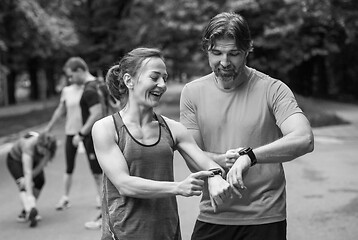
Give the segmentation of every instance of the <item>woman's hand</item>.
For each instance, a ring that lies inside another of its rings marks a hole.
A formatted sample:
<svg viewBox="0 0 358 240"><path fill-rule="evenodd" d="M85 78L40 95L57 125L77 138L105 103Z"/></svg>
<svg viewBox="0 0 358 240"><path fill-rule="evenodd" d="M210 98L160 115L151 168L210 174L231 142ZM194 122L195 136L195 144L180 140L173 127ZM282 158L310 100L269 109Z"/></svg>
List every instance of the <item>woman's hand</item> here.
<svg viewBox="0 0 358 240"><path fill-rule="evenodd" d="M190 174L187 178L178 184L178 189L179 195L181 195L187 197L193 196L197 196L201 195L204 184L204 179L214 175L211 171L200 171L195 173Z"/></svg>

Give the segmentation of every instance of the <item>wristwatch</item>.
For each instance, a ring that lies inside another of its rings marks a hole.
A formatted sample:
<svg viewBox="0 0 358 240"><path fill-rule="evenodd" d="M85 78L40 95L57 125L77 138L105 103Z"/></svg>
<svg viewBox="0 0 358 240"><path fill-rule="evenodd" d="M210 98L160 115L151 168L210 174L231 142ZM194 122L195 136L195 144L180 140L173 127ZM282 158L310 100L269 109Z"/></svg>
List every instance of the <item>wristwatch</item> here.
<svg viewBox="0 0 358 240"><path fill-rule="evenodd" d="M257 162L257 160L255 154L253 152L252 148L248 147L246 148L245 148L239 151L239 155L241 156L244 155L248 155L251 161L251 166L254 166Z"/></svg>
<svg viewBox="0 0 358 240"><path fill-rule="evenodd" d="M223 176L223 173L221 169L219 168L214 168L212 169L207 170L210 171L215 175L218 175Z"/></svg>

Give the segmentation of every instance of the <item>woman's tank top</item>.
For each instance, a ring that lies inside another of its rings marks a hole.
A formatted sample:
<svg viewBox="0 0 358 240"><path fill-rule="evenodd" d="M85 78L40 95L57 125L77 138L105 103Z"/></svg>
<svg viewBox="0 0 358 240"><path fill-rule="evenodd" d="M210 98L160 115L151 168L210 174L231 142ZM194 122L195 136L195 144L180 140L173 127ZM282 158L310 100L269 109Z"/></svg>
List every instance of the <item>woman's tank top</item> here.
<svg viewBox="0 0 358 240"><path fill-rule="evenodd" d="M181 235L176 196L163 198L147 199L143 199L121 196L118 191L108 178L104 175L103 181L104 185L103 192L103 230L102 239L115 239L124 240L128 239L155 240L181 240ZM163 118L155 115L159 123L159 128L160 134L157 142L151 145L144 145L134 139L124 124L119 113L112 114L119 140L118 145L123 153L128 165L130 175L158 181L174 181L173 164L174 141L171 132ZM115 237L112 238L111 231L115 231Z"/></svg>
<svg viewBox="0 0 358 240"><path fill-rule="evenodd" d="M8 154L11 160L16 161L22 162L22 152L23 154L22 145L22 139L18 139L13 145ZM43 156L37 150L37 148L35 148L33 154L32 159L33 157L33 165L36 166L39 161ZM26 139L38 136L38 133L33 132L29 132L23 137L21 137Z"/></svg>

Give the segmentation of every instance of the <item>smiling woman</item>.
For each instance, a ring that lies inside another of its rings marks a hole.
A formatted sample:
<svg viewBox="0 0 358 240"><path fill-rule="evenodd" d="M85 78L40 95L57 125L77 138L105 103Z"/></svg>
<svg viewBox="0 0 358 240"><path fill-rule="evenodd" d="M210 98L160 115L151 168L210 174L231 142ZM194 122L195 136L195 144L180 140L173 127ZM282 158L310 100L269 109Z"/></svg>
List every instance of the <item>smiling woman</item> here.
<svg viewBox="0 0 358 240"><path fill-rule="evenodd" d="M176 199L176 194L188 197L200 195L204 185L204 179L208 178L213 204L220 205L222 201L230 196L228 183L219 175L215 175L207 169L215 169L223 173L223 169L202 152L184 126L178 122L155 113L154 108L158 106L161 98L167 89L166 83L168 76L163 56L159 50L148 48L137 48L125 55L120 62L109 70L106 77L106 82L112 95L123 104L122 110L95 123L92 132L96 154L104 173L104 196L102 202L102 213L105 223L102 229L102 239L112 238L119 239L166 239L177 240L181 239L180 224ZM190 166L199 171L190 175L181 182L174 182L173 157L175 149L180 151Z"/></svg>

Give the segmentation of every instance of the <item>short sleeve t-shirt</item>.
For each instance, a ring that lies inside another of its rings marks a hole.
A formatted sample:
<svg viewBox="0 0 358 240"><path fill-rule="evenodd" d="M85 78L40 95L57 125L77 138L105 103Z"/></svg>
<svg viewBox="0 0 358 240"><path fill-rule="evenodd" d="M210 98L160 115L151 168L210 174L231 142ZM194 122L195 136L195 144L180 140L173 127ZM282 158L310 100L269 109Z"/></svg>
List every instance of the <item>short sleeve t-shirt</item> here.
<svg viewBox="0 0 358 240"><path fill-rule="evenodd" d="M97 104L100 104L100 101L99 96L97 92L97 83L95 79L94 81L90 81L85 83L83 93L81 98L80 103L82 114L82 123L85 124L90 114L90 113L89 109L93 106Z"/></svg>
<svg viewBox="0 0 358 240"><path fill-rule="evenodd" d="M80 100L82 96L83 90L83 86L79 86L75 84L72 84L72 85L64 87L61 94L61 98L60 101L64 102L66 109L66 116L65 131L66 135L74 135L81 129L82 125L82 117L80 104Z"/></svg>
<svg viewBox="0 0 358 240"><path fill-rule="evenodd" d="M249 80L235 89L225 90L219 88L212 73L199 79L186 84L182 92L180 103L180 121L189 129L199 130L203 143L203 150L214 153L224 153L228 150L240 147L258 147L272 142L280 138L282 134L279 127L287 118L293 114L302 112L297 103L291 90L282 82L250 68ZM247 190L241 199L235 198L216 213L213 213L207 189L205 189L200 206L199 220L212 223L234 225L261 224L280 221L286 218L285 178L282 164L258 164L248 170L244 180Z"/></svg>

